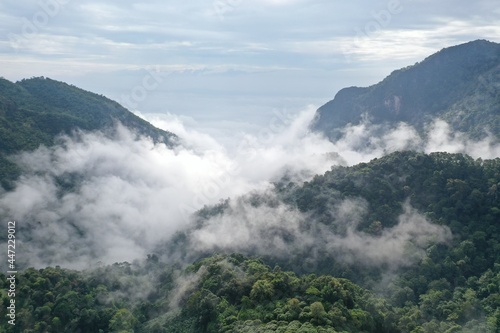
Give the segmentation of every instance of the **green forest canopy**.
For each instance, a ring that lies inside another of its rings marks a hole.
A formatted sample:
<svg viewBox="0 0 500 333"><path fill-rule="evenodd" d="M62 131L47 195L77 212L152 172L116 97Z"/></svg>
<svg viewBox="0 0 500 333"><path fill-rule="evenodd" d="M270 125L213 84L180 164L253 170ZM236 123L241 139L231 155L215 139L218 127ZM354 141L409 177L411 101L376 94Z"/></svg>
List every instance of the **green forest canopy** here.
<svg viewBox="0 0 500 333"><path fill-rule="evenodd" d="M325 205L347 197L361 197L368 201L369 209L364 222L357 226L369 234L378 232L371 228L373 221L388 221L378 227L389 228L393 220L381 216L398 216L403 199L410 198L412 205L434 223L449 226L454 237L450 244L429 244L424 257L415 265L401 268L392 281L382 290L373 286L373 278L383 267L367 268L355 263L349 265L337 263L333 252L317 264L317 272L294 272L287 269L292 263L271 257L258 259L237 254L211 254L183 268L171 262L166 264L155 254L141 262L121 263L80 272L58 268L28 269L18 276L20 306L15 327L3 323L2 329L7 332L320 332L500 332L500 200L498 190L500 183L500 160L476 160L461 154L400 152L352 167L337 167L301 186L284 180L276 184L276 191L285 202L311 214L321 223ZM224 207L214 207L214 214L223 214ZM5 306L7 298L3 290L2 299Z"/></svg>

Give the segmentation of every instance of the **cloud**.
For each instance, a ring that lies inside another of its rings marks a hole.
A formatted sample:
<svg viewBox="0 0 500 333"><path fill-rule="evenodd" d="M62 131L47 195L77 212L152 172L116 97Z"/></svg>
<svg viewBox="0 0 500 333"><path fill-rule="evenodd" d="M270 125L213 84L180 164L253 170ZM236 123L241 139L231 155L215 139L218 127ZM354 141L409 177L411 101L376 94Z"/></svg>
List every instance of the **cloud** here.
<svg viewBox="0 0 500 333"><path fill-rule="evenodd" d="M452 130L451 126L444 120L437 118L428 123L425 133L419 134L415 128L403 122L390 126L377 124L373 124L366 118L357 125L348 125L342 129L342 137L333 143L333 152L338 154L337 163L351 165L377 158L392 152L406 150L413 150L427 153L438 152L463 153L476 158L491 159L500 157L500 138L493 135L486 130L482 139L473 139L466 133Z"/></svg>
<svg viewBox="0 0 500 333"><path fill-rule="evenodd" d="M197 155L187 150L171 150L163 145L155 145L147 139L136 140L132 134L122 128L114 140L99 133L86 133L74 138L63 138L61 144L51 149L43 148L31 153L21 155L17 161L29 171L20 181L15 191L2 196L0 212L2 216L9 216L23 224L35 224L35 228L31 231L34 244L27 244L35 253L28 254L35 263L54 264L73 264L77 265L94 263L100 260L108 262L129 260L145 256L151 244L167 239L186 222L183 213L190 213L199 207L188 207L189 211L184 212L179 209L180 204L188 202L202 190L210 179L216 177L224 167L225 160L216 160L216 155L205 154ZM61 189L61 183L75 188L68 193ZM60 250L68 248L75 250L69 253Z"/></svg>
<svg viewBox="0 0 500 333"><path fill-rule="evenodd" d="M173 290L169 297L169 301L170 311L178 311L181 307L181 303L186 300L184 299L188 296L197 288L199 283L208 273L207 268L203 266L195 273L190 275L183 274L182 272L175 272L177 273L174 279L175 283Z"/></svg>
<svg viewBox="0 0 500 333"><path fill-rule="evenodd" d="M258 198L254 196L242 197L230 202L223 214L218 214L210 218L189 233L192 250L203 253L220 252L235 252L283 259L298 258L310 264L318 261L326 256L348 264L360 264L373 267L384 265L393 271L398 268L414 264L425 256L425 250L430 244L445 243L451 240L451 232L448 227L433 224L411 207L408 201L403 206L403 211L394 227L383 229L382 233L376 236L357 230L358 225L366 214L368 206L364 199L347 199L337 201L329 214L332 218L327 224L317 221L306 213L299 212L297 208L281 203L272 193L267 193ZM317 256L321 252L321 258Z"/></svg>
<svg viewBox="0 0 500 333"><path fill-rule="evenodd" d="M358 226L368 212L368 203L361 198L336 201L328 213L331 222L326 224L305 213L299 212L297 208L280 202L272 192L263 191L230 200L223 214L218 214L196 224L196 228L188 232L192 251L200 253L209 253L214 251L235 252L264 256L270 255L281 258L301 257L311 265L320 260L318 256L331 255L341 262L351 263L355 262L370 266L386 265L392 272L403 266L412 265L425 256L425 250L430 243L446 243L452 239L451 231L447 227L433 224L411 206L409 201L402 206L403 213L398 217L395 227L383 229L380 235L374 236L358 230ZM481 140L473 140L464 133L451 131L449 125L442 120L437 119L430 124L426 135L420 136L414 128L402 122L391 128L386 126L370 124L367 120L356 126L348 126L343 130L344 136L331 146L333 164L353 165L396 151L411 149L429 153L440 151L469 154L476 158L495 158L500 156L500 142L491 135Z"/></svg>
<svg viewBox="0 0 500 333"><path fill-rule="evenodd" d="M235 180L241 179L245 182L257 184L267 182L281 176L286 171L298 176L302 171L307 170L314 173L322 173L328 170L333 162L327 155L335 146L318 133L311 132L308 125L315 116L315 106L309 106L308 108L296 114L283 111L275 111L273 115L267 119L267 124L253 133L233 132L233 140L236 139L236 144L222 146L213 139L205 134L185 128L182 122L182 118L170 115L151 118L152 123L165 130L172 131L179 135L185 148L193 146L209 148L213 151L222 151L234 163L226 169L229 174L233 174ZM146 114L146 119L150 119Z"/></svg>
<svg viewBox="0 0 500 333"><path fill-rule="evenodd" d="M178 232L192 228L190 215L207 205L213 205L232 197L228 213L209 220L204 228L194 231L192 235L200 251L214 248L282 254L292 251L287 242L300 243L297 248L308 247L317 242L317 231L303 227L306 217L294 208L281 203L268 192L272 182L278 180L285 174L298 183L309 179L316 174L322 174L335 164L354 165L397 150L412 149L427 152L443 150L468 153L475 157L490 158L500 156L500 145L492 135L480 141L471 140L465 133L452 133L446 123L441 120L434 121L427 136L420 137L412 127L403 123L391 128L363 122L359 125L346 127L340 140L332 143L319 134L310 132L309 125L315 114L313 106L297 114L278 112L256 133L233 133L234 145L224 145L213 137L189 127L189 119L171 115L154 119L156 125L178 133L181 144L173 149L137 136L121 126L112 134L78 132L71 136L61 137L55 146L21 154L12 158L25 170L13 191L0 194L0 216L4 219L16 220L20 226L22 250L20 255L26 264L38 266L57 265L79 268L95 265L99 261L110 263L143 258ZM418 236L427 237L427 233L418 233L416 225L423 225L429 230L437 231L409 207L397 227L378 240L356 232L352 229L364 212L362 202L345 203L332 209L337 226L343 226L344 234L352 238L345 241L326 229L322 230L323 249L340 247L355 257L365 249L391 244L393 250L377 252L382 262L395 249L404 250L401 244L409 242L408 234L421 246ZM252 205L246 193L257 193L273 204ZM374 257L368 257L367 262L376 261ZM336 241L328 240L327 235Z"/></svg>
<svg viewBox="0 0 500 333"><path fill-rule="evenodd" d="M414 128L405 123L399 123L392 127L381 125L372 124L367 118L357 125L349 125L342 129L342 137L338 140L334 142L334 152L339 155L338 163L346 165L352 165L368 161L392 152L404 150L417 150L422 148L423 140Z"/></svg>
<svg viewBox="0 0 500 333"><path fill-rule="evenodd" d="M500 34L500 28L493 22L487 20L481 22L476 20L450 16L444 13L428 16L419 24L418 28L409 29L397 21L407 17L406 7L403 6L401 12L391 15L384 9L372 12L372 17L368 18L366 22L354 28L351 36L338 36L329 40L311 41L310 50L319 52L323 51L332 54L341 51L350 62L375 62L411 60L417 56L420 60L433 53L443 48L452 46L475 39L489 39L496 40ZM387 15L382 22L380 11L385 11Z"/></svg>
<svg viewBox="0 0 500 333"><path fill-rule="evenodd" d="M306 217L296 209L279 202L272 192L261 195L257 194L258 198L251 196L240 197L230 202L228 209L222 214L214 217L204 222L201 228L194 229L190 235L190 238L194 251L205 252L219 251L249 253L262 256L266 256L270 254L280 257L289 256L294 249L312 245L314 241L302 226ZM259 204L253 203L252 199L263 202Z"/></svg>
<svg viewBox="0 0 500 333"><path fill-rule="evenodd" d="M17 221L26 234L22 256L31 266L60 265L79 268L95 264L99 261L108 263L132 260L143 257L159 243L165 242L177 231L187 227L189 215L206 205L212 205L228 197L236 197L253 190L268 188L270 180L279 178L285 170L299 179L328 170L330 163L323 155L332 145L320 136L305 130L314 112L308 109L296 119L273 119L268 129L256 136L246 136L234 151L229 151L207 135L185 128L178 119L165 119L165 127L177 129L183 144L173 149L139 137L119 125L115 135L79 132L72 136L61 137L55 146L21 154L14 159L25 171L12 192L2 193L0 197L0 216Z"/></svg>
<svg viewBox="0 0 500 333"><path fill-rule="evenodd" d="M261 3L265 5L280 6L284 6L294 4L304 0L259 0L258 3Z"/></svg>
<svg viewBox="0 0 500 333"><path fill-rule="evenodd" d="M466 133L460 132L453 132L450 125L441 119L436 119L430 126L427 141L424 150L427 153L440 151L444 151L452 153L462 153L467 154L475 158L491 159L500 157L500 143L499 139L490 133L484 133L486 134L485 138L477 140L471 139Z"/></svg>
<svg viewBox="0 0 500 333"><path fill-rule="evenodd" d="M377 266L382 264L387 265L393 269L400 267L412 265L425 256L425 250L429 244L444 243L451 240L451 232L448 227L433 224L417 211L411 207L410 203L406 202L403 206L403 212L398 218L398 222L396 226L384 230L380 236L372 236L356 230L357 225L356 221L350 224L347 230L345 237L339 237L333 234L326 234L326 243L330 252L333 251L340 253L340 259L349 262L361 262L366 265ZM348 211L356 209L358 203L349 201L343 202L341 207L346 210L344 206L348 205Z"/></svg>
<svg viewBox="0 0 500 333"><path fill-rule="evenodd" d="M344 4L322 1L284 0L261 0L253 2L216 0L169 3L152 1L146 4L133 1L109 1L105 4L93 1L84 3L58 0L26 1L21 4L10 0L2 3L2 18L0 28L4 33L0 41L3 53L8 54L14 69L2 74L17 79L16 73L25 73L29 77L44 64L50 64L42 75L49 76L59 75L57 63L75 61L97 74L104 65L121 64L124 68L149 66L153 64L169 66L186 66L193 64L209 67L231 64L236 67L252 67L271 68L284 63L291 68L300 68L312 75L318 70L338 70L338 61L344 61L344 52L352 56L353 68L364 62L370 62L380 69L380 63L393 66L395 58L407 65L444 47L478 38L500 39L500 32L493 13L498 10L495 2L483 0L472 4L466 2L424 3L417 1L400 1L401 9L391 15L387 23L375 14L388 10L388 2L373 2L365 1ZM32 34L14 50L6 35L15 34L24 37L30 22L37 32ZM214 8L222 3L225 19L221 22ZM76 65L66 71L71 77L82 76ZM11 61L25 56L33 56L29 64ZM47 10L47 4L61 3L53 14ZM38 22L32 18L38 13L49 17ZM78 44L78 52L72 52ZM317 83L318 90L322 83Z"/></svg>

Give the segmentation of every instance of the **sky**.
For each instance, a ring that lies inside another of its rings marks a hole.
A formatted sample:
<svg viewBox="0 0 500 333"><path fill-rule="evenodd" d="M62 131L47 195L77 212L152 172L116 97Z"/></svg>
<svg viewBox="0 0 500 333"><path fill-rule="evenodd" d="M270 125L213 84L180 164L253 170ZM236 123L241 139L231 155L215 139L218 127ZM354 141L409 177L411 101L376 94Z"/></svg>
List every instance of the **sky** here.
<svg viewBox="0 0 500 333"><path fill-rule="evenodd" d="M326 0L237 0L144 1L124 0L97 1L54 0L5 0L0 3L0 75L13 81L36 76L44 76L63 81L117 100L132 111L151 116L159 114L178 117L185 125L222 138L229 138L236 132L257 132L276 112L296 114L309 107L318 107L332 99L340 88L350 86L367 86L380 81L393 70L410 65L443 48L477 39L500 42L500 8L496 0L463 1L459 0L430 1L426 0L354 0L345 2Z"/></svg>

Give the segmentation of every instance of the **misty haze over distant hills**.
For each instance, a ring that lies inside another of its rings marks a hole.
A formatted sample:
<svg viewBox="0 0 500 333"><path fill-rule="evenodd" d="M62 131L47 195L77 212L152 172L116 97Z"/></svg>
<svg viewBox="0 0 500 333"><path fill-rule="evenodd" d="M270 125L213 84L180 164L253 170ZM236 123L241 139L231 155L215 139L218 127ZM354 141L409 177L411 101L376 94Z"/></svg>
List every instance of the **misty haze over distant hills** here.
<svg viewBox="0 0 500 333"><path fill-rule="evenodd" d="M246 134L235 150L229 150L208 135L191 130L174 118L151 119L155 124L166 130L156 128L109 99L48 78L33 78L14 83L1 79L0 95L0 159L0 177L4 187L2 215L35 223L51 224L55 221L73 226L79 231L84 220L88 231L100 220L112 220L117 225L119 242L105 241L109 248L101 252L99 259L110 262L137 258L152 250L158 241L164 241L186 225L189 214L225 199L268 189L271 182L278 182L283 176L300 183L326 171L333 165L350 166L400 150L415 150L427 153L438 151L469 154L475 158L492 158L500 156L499 133L500 106L498 90L498 76L500 44L479 40L440 51L414 66L395 71L379 84L366 88L347 88L339 92L335 99L317 110L310 108L292 119L281 114L257 135ZM137 230L136 221L147 226L137 237L146 234L151 241L129 246L130 251L118 251L113 244L126 244L132 239L124 229ZM62 239L76 244L70 235L74 232L71 227ZM93 256L87 253L81 256L84 263L94 261ZM308 131L309 126L328 135L329 141L319 133ZM47 257L40 264L56 264ZM78 267L79 261L71 260Z"/></svg>

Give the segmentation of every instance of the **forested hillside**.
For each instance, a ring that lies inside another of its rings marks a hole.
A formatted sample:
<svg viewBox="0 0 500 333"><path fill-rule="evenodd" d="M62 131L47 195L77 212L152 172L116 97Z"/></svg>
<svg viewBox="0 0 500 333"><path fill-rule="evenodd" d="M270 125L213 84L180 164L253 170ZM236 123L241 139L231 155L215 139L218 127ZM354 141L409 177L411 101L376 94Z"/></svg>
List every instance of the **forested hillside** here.
<svg viewBox="0 0 500 333"><path fill-rule="evenodd" d="M78 272L55 268L48 268L37 271L33 269L26 270L19 278L19 284L23 286L18 296L20 300L16 326L3 326L6 332L140 332L146 333L223 332L395 332L394 312L382 299L346 280L325 276L310 275L299 277L292 272L286 272L277 267L272 269L257 259L247 259L239 255L224 256L216 255L187 267L179 277L173 267L161 264L154 255L143 264L124 263L96 269L90 272ZM7 297L2 295L4 303Z"/></svg>
<svg viewBox="0 0 500 333"><path fill-rule="evenodd" d="M179 235L163 249L143 261L116 264L78 272L58 268L28 269L19 275L19 301L18 324L14 327L3 325L5 332L151 332L484 332L500 333L500 160L475 160L462 154L400 152L351 167L338 167L300 186L285 179L275 184L276 196L270 201L268 195L255 193L246 198L256 209L284 204L290 209L297 208L306 218L301 221L300 234L316 240L302 249L286 227L267 226L267 232L278 242L281 233L288 255L282 256L276 252L255 258L258 248L242 250L243 254L230 253L231 247L211 249L225 254L197 251L194 235L218 218L231 213L233 199L201 211L192 229ZM349 221L359 217L355 224L349 226L332 214L340 211L332 209L346 202L356 202L357 217L349 210L343 210ZM188 266L180 258L186 258L201 257ZM359 241L358 248L350 246L346 241ZM400 248L394 239L406 240ZM324 239L338 242L339 246L326 243ZM2 296L4 304L8 299L4 290ZM374 252L361 254L360 249ZM431 235L424 233L430 227Z"/></svg>
<svg viewBox="0 0 500 333"><path fill-rule="evenodd" d="M12 180L18 176L20 171L7 157L13 154L36 149L41 145L49 146L53 144L56 137L61 134L68 134L77 129L86 131L105 130L112 132L112 128L119 122L141 135L148 136L159 142L163 142L172 145L176 136L171 133L160 130L130 112L115 102L97 94L91 93L70 85L43 77L22 80L16 83L0 78L0 182L2 186L10 188Z"/></svg>
<svg viewBox="0 0 500 333"><path fill-rule="evenodd" d="M391 304L397 307L401 315L399 327L403 332L453 332L454 325L467 326L474 332L500 332L500 192L500 159L490 160L475 160L462 154L435 153L428 155L410 152L398 152L376 160L351 167L335 167L323 176L318 176L303 186L298 187L284 182L277 186L286 201L304 211L312 212L314 219L328 225L332 220L327 207L344 198L363 198L368 203L368 207L357 227L363 233L383 237L385 230L394 226L403 206L403 202L407 201L433 224L444 226L450 229L453 238L442 244L429 244L425 249L425 254L413 265L399 268L396 278L386 291ZM336 276L347 276L363 285L371 283L374 274L381 274L387 267L375 267L368 270L358 263L350 263L345 271L336 269L332 262L336 260L336 255L325 253L324 259L319 264L319 270L332 273ZM496 329L487 330L487 325L495 325Z"/></svg>
<svg viewBox="0 0 500 333"><path fill-rule="evenodd" d="M268 220L262 221L262 228L250 228L261 241L228 246L216 245L211 250L223 251L233 248L243 249L247 254L261 254L270 265L277 263L300 274L316 273L346 278L383 295L399 315L398 332L455 332L458 327L482 327L476 332L497 332L485 327L500 327L500 288L500 199L498 191L500 184L500 160L475 160L463 154L398 152L385 157L351 167L334 167L328 172L300 186L285 179L275 184L276 197L255 193L239 200L230 200L199 212L196 228L179 236L170 251L192 255L190 248L199 249L202 239L195 236L214 229L215 224L234 215L235 208L246 202L247 215L239 213L239 222L244 231L247 223L259 224L259 221L246 221L256 214L249 207L264 210L273 207L278 221L281 202L286 203L288 209L298 209L304 216L297 226L292 219L282 219L283 225L269 224ZM257 247L283 241L288 247L283 256L279 247L268 246L268 254L263 254Z"/></svg>

